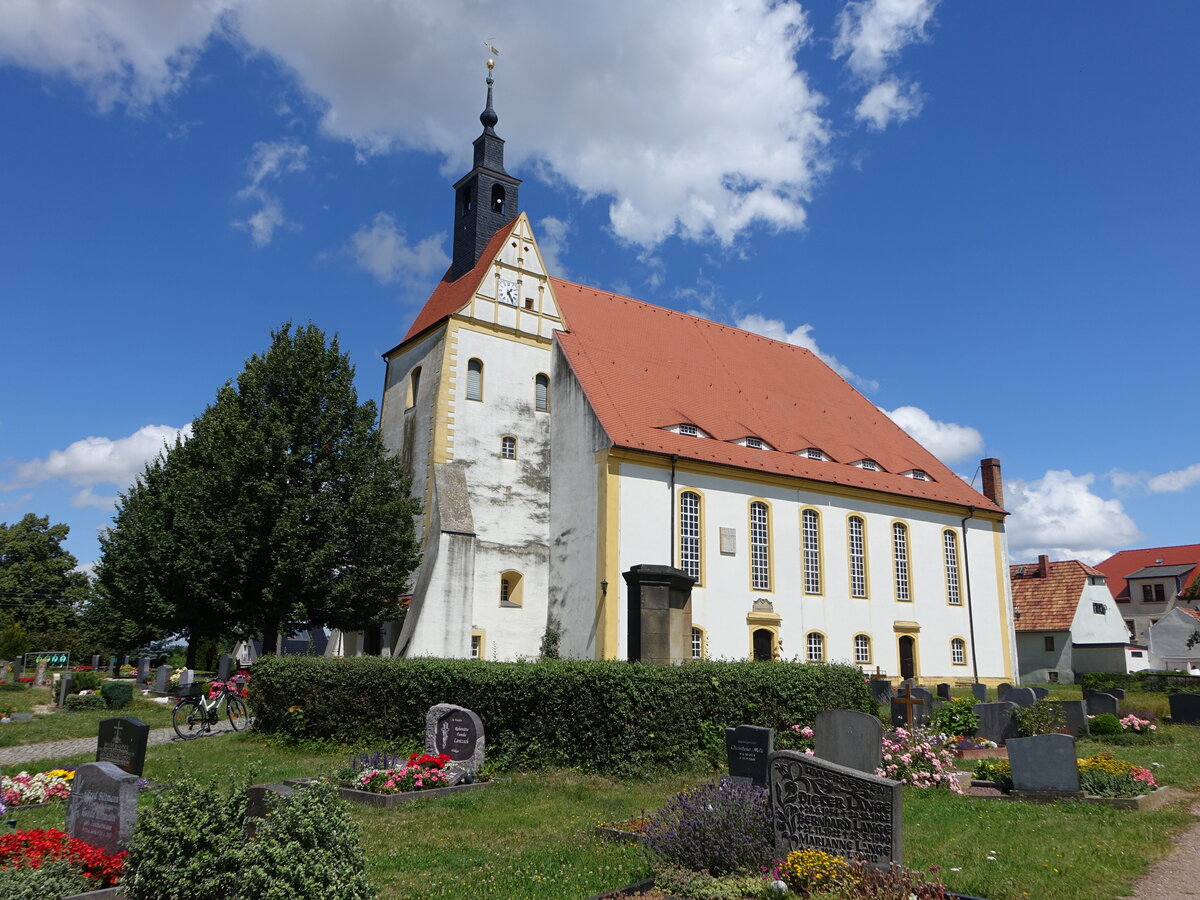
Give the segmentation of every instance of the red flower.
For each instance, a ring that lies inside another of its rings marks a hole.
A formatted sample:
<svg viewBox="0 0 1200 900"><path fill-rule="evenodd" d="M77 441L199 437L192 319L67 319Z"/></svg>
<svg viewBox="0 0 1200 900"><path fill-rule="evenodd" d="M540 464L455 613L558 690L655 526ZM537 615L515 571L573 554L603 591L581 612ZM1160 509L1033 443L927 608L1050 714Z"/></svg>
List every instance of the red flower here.
<svg viewBox="0 0 1200 900"><path fill-rule="evenodd" d="M0 837L0 868L29 866L37 869L46 860L64 859L80 869L85 877L96 880L99 887L110 887L118 881L122 873L127 855L125 851L111 855L78 839L69 837L66 833L58 829L34 829L7 833Z"/></svg>

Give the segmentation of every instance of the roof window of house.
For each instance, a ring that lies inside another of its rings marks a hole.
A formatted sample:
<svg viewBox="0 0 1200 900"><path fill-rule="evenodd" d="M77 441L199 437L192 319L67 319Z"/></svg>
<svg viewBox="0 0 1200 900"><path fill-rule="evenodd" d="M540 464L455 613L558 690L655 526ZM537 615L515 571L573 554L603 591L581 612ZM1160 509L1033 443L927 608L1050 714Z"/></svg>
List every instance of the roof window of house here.
<svg viewBox="0 0 1200 900"><path fill-rule="evenodd" d="M866 458L851 464L865 470L872 471L880 471L881 469L878 463L871 459L866 459Z"/></svg>
<svg viewBox="0 0 1200 900"><path fill-rule="evenodd" d="M913 469L906 473L907 476L915 480L922 481L931 481L930 476L924 470L918 469Z"/></svg>
<svg viewBox="0 0 1200 900"><path fill-rule="evenodd" d="M1163 584L1160 583L1156 584L1142 584L1142 602L1165 602L1165 590Z"/></svg>
<svg viewBox="0 0 1200 900"><path fill-rule="evenodd" d="M678 427L678 433L687 436L699 436L699 432L698 427L692 424L680 424Z"/></svg>
<svg viewBox="0 0 1200 900"><path fill-rule="evenodd" d="M800 453L810 459L819 460L825 460L826 458L825 454L819 449L814 447L810 447Z"/></svg>
<svg viewBox="0 0 1200 900"><path fill-rule="evenodd" d="M1095 614L1105 615L1106 611L1106 605L1101 602L1093 602L1092 607Z"/></svg>
<svg viewBox="0 0 1200 900"><path fill-rule="evenodd" d="M750 436L745 439L744 445L749 448L756 449L762 449L765 447L762 439L758 437Z"/></svg>
<svg viewBox="0 0 1200 900"><path fill-rule="evenodd" d="M1106 580L1105 576L1099 575L1089 575L1086 582L1090 585L1106 585Z"/></svg>

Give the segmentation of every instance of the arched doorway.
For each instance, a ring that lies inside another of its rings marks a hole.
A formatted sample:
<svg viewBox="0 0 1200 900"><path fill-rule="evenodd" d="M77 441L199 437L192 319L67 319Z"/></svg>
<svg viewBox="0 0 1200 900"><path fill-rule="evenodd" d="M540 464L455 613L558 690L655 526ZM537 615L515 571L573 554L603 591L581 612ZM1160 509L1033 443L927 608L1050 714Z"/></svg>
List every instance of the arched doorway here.
<svg viewBox="0 0 1200 900"><path fill-rule="evenodd" d="M900 635L899 640L899 652L900 674L903 679L914 678L916 674L915 655L915 638L909 635Z"/></svg>
<svg viewBox="0 0 1200 900"><path fill-rule="evenodd" d="M774 657L774 638L773 634L769 629L763 628L755 629L752 636L753 648L753 658L757 661L771 661Z"/></svg>

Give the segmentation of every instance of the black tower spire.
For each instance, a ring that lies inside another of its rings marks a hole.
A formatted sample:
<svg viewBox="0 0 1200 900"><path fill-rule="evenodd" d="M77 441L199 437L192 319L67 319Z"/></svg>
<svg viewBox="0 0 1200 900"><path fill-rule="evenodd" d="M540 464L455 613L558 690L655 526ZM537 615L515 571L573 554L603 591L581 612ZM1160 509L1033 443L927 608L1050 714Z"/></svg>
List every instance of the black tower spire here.
<svg viewBox="0 0 1200 900"><path fill-rule="evenodd" d="M518 209L518 191L521 181L505 173L503 161L504 142L493 130L499 119L493 107L493 60L489 59L488 66L486 107L479 117L484 131L474 142L474 164L472 170L455 184L455 204L453 257L448 279L455 280L473 268L496 231L517 217Z"/></svg>

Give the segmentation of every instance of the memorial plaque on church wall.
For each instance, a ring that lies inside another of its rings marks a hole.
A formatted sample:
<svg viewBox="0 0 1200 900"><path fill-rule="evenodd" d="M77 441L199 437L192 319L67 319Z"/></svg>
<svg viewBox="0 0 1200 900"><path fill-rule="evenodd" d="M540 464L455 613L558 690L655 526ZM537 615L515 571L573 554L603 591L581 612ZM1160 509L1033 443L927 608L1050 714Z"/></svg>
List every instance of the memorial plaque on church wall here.
<svg viewBox="0 0 1200 900"><path fill-rule="evenodd" d="M131 774L141 776L143 773L150 726L136 718L126 717L103 719L99 724L96 761L109 763Z"/></svg>
<svg viewBox="0 0 1200 900"><path fill-rule="evenodd" d="M473 711L453 704L438 704L429 709L426 719L426 752L433 754L447 754L458 769L476 773L484 761L485 736L482 721Z"/></svg>
<svg viewBox="0 0 1200 900"><path fill-rule="evenodd" d="M770 756L769 766L771 809L776 853L783 858L793 850L807 848L818 849L847 858L861 858L869 864L883 868L902 860L902 799L900 783L791 751L777 751Z"/></svg>
<svg viewBox="0 0 1200 900"><path fill-rule="evenodd" d="M727 761L730 777L736 780L748 781L760 787L766 787L768 783L768 759L773 750L773 729L744 724L733 728L726 728L726 739Z"/></svg>

